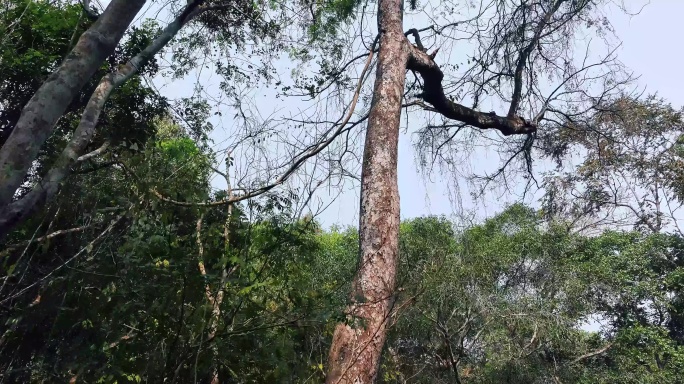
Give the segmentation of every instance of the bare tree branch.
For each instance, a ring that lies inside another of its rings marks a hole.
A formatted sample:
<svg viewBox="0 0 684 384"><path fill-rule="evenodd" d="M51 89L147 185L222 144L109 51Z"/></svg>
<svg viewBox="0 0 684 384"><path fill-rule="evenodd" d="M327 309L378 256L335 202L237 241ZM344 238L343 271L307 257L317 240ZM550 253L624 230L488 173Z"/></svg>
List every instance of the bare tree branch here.
<svg viewBox="0 0 684 384"><path fill-rule="evenodd" d="M521 51L520 55L517 61L514 76L514 87L508 114L509 117L513 117L517 113L520 102L523 82L523 71L526 65L526 63L532 51L539 42L541 36L544 29L548 24L554 14L566 0L556 0L539 23L534 33L534 35L525 49Z"/></svg>
<svg viewBox="0 0 684 384"><path fill-rule="evenodd" d="M612 342L607 344L603 347L593 351L589 352L578 357L569 362L568 364L574 364L586 359L602 354L610 349L613 345L613 343Z"/></svg>
<svg viewBox="0 0 684 384"><path fill-rule="evenodd" d="M428 54L409 44L410 50L410 56L408 64L408 69L419 72L424 81L424 90L420 96L440 113L448 118L460 121L477 128L484 129L496 129L506 136L520 134L527 134L537 131L537 125L517 116L498 116L494 112L484 113L472 109L448 99L442 86L444 75L440 68Z"/></svg>
<svg viewBox="0 0 684 384"><path fill-rule="evenodd" d="M102 232L74 255L68 259L63 263L41 278L14 294L0 300L0 304L4 304L8 301L21 295L30 289L48 279L48 278L85 252L89 252L97 242L101 240L106 235L122 220L125 218L127 212L121 214L111 221L109 226Z"/></svg>
<svg viewBox="0 0 684 384"><path fill-rule="evenodd" d="M150 190L156 197L165 202L183 206L196 206L209 207L235 203L261 195L286 182L290 176L296 172L302 165L307 160L317 155L326 148L339 136L344 132L346 127L354 112L366 74L370 66L374 53L374 49L378 39L377 37L369 52L365 66L360 76L351 104L345 117L328 139L318 143L311 145L309 149L294 158L290 166L275 181L264 186L243 194L216 201L198 202L185 202L172 199L165 196L155 189Z"/></svg>

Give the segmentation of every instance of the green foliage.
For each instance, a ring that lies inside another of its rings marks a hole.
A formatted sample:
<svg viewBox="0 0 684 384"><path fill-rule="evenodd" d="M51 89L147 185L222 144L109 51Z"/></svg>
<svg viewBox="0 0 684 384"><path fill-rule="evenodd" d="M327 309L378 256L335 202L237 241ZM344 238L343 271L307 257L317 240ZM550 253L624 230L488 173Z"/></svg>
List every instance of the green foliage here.
<svg viewBox="0 0 684 384"><path fill-rule="evenodd" d="M558 379L562 382L611 383L626 382L676 382L683 348L672 329L680 326L672 322L678 315L678 287L665 282L680 281L679 256L682 248L680 238L664 235L646 236L640 233L608 232L598 237L588 238L570 234L563 224L546 225L537 213L523 206L515 205L482 224L454 234L450 222L437 218L419 219L402 224L402 289L396 305L408 304L390 334L383 364L385 382L400 382L411 376L415 382L435 383L459 381L463 383L542 382ZM600 333L586 332L579 327L597 316L606 320ZM625 371L633 375L628 381L623 378ZM644 367L646 361L658 362Z"/></svg>
<svg viewBox="0 0 684 384"><path fill-rule="evenodd" d="M328 38L337 34L341 26L346 22L354 18L357 7L361 5L361 1L357 0L321 0L323 1L309 0L314 2L315 4L310 5L314 11L312 17L313 19L308 28L308 32L311 40L314 41Z"/></svg>
<svg viewBox="0 0 684 384"><path fill-rule="evenodd" d="M288 207L266 200L235 207L229 219L225 207L202 211L195 208L145 203L134 209L114 235L95 245L86 256L55 272L47 285L13 299L11 309L1 314L6 327L0 352L10 378L68 380L76 375L85 382L176 381L191 382L207 379L214 368L213 350L218 351L219 376L242 382L318 382L324 379L323 368L335 322L340 319L358 255L358 237L355 229L322 231L311 219L292 221L280 213ZM401 382L410 376L417 383L453 383L457 374L461 383L540 382L554 378L563 382L592 383L676 383L683 363L680 291L683 285L681 264L682 240L674 236L612 231L590 238L568 233L565 225L546 225L535 211L516 204L495 217L459 232L445 218L418 218L401 223L399 291L379 381ZM170 124L161 124L158 143L149 143L148 148L176 173L178 163L202 173L202 151ZM50 241L46 251L66 260L100 231L94 231ZM224 292L215 338L211 338L212 307L206 296L206 290ZM136 191L112 179L111 187L101 188L110 176L97 179L98 191L135 199ZM607 319L601 332L586 332L579 327L592 315ZM187 183L170 183L167 190L183 199L194 193ZM148 168L142 164L132 168L139 174L162 171L161 164ZM203 217L199 233L203 251L198 250L197 218ZM226 222L231 236L226 244L224 236ZM206 269L206 275L199 273L200 260Z"/></svg>
<svg viewBox="0 0 684 384"><path fill-rule="evenodd" d="M211 190L210 179L214 157L207 144L211 106L199 97L180 99L174 106L184 126L169 119L168 103L136 76L116 91L105 107L92 148L111 142L110 151L77 165L56 199L10 236L0 253L0 376L5 382L207 382L216 369L222 382L299 383L322 382L334 325L342 319L358 257L358 234L354 228L323 231L313 219L292 220L295 195L273 192L231 207L183 206L160 201L150 190L180 201L220 201L228 192ZM663 233L604 231L591 238L567 231L572 225L558 220L551 222L531 208L516 204L484 222L459 230L446 218L430 217L412 219L401 223L398 285L379 381L429 383L679 383L684 361L683 239ZM1 144L33 92L54 69L90 22L76 3L10 0L0 15L0 112ZM665 152L650 158L631 156L616 140L593 147L595 131L581 129L553 140L547 154L556 157L576 146L591 152L576 173L564 181L585 181L594 203L605 196L604 181L622 168L642 177L656 168L670 190L681 195L681 113L653 98L643 102L624 99L613 103L631 114L601 115L594 123L611 137L637 139L651 149L663 144L650 139L655 136L675 142ZM181 76L216 51L229 52L250 50L268 56L286 49L278 39L283 27L276 18L284 3L270 2L271 14L264 14L257 4L247 1L198 19L205 33L178 36L170 70ZM302 73L284 92L297 88L312 98L333 84L349 85L349 78L338 70L347 42L338 37L362 4L357 0L299 1L312 17L301 23L309 37L307 44L288 47L292 56L307 65L315 59L317 74ZM143 49L159 31L158 25L146 21L131 31L71 107L41 154L35 177L50 165L79 122L80 113L100 77ZM235 97L239 85L273 78L266 63L257 69L219 61L222 89ZM545 213L582 208L550 200ZM161 67L153 59L140 72L153 77ZM595 317L603 321L595 332L581 327ZM627 115L632 124L616 124ZM260 38L270 44L250 44Z"/></svg>
<svg viewBox="0 0 684 384"><path fill-rule="evenodd" d="M0 86L0 101L3 107L0 113L0 145L5 141L17 119L22 108L40 85L64 58L75 42L74 36L78 37L88 26L85 18L81 18L81 9L79 5L55 6L46 1L16 0L8 0L0 9L0 76L3 80Z"/></svg>

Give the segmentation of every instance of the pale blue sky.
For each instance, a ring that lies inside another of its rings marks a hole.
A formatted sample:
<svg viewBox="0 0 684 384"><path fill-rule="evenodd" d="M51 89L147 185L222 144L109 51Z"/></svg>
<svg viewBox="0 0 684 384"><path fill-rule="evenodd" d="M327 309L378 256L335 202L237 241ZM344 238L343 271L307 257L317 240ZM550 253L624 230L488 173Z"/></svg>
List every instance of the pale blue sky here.
<svg viewBox="0 0 684 384"><path fill-rule="evenodd" d="M684 23L680 20L684 12L684 0L651 0L637 16L627 16L615 7L609 8L607 15L623 43L618 52L619 59L637 75L641 76L639 84L649 92L657 92L677 107L684 105L684 77L680 72L682 55L676 43L680 36L684 36ZM401 199L401 217L407 218L431 214L453 215L461 213L463 209L475 211L478 219L495 214L504 204L519 200L518 196L509 196L501 198L489 198L476 204L469 198L466 187L460 189L462 198L458 200L458 191L448 186L453 184L434 175L429 179L424 178L418 171L415 161L415 155L410 136L402 135L400 139L399 174L399 187ZM318 218L326 227L333 224L346 225L356 225L358 220L358 189L346 189ZM155 81L163 94L173 97L192 94L194 75L169 85L166 81ZM277 108L296 108L293 100L282 105L282 100L274 100L272 92L265 91L258 99L260 109L265 116ZM484 152L476 152L469 163L463 164L465 170L481 171L488 163L495 164L499 160ZM231 134L231 123L225 119L214 123L218 127L211 137L217 142L224 142ZM632 11L638 10L645 0L623 0L624 4ZM218 81L206 71L200 77L205 78L209 88L215 87ZM406 27L421 26L421 17L407 17ZM464 53L453 50L447 60L459 60ZM408 124L420 124L419 117L412 117ZM220 189L225 185L217 178L213 185ZM285 61L281 69L284 74L291 69ZM318 195L324 200L328 199L324 192ZM145 14L150 16L154 9L149 9Z"/></svg>
<svg viewBox="0 0 684 384"><path fill-rule="evenodd" d="M684 22L681 17L684 13L684 0L652 0L639 14L631 17L614 9L608 13L609 18L616 30L616 35L622 40L623 44L619 51L619 59L640 77L639 84L645 87L648 92L656 92L677 107L684 105L684 74L681 69L684 56L677 43L680 36L684 36ZM453 193L449 191L445 180L426 180L419 173L415 164L415 154L408 136L402 136L400 143L399 176L399 187L401 199L401 218L408 218L430 214L452 215L456 208L453 203ZM348 192L331 205L329 209L321 215L321 219L325 224L339 223L356 225L358 218L358 193ZM467 195L461 201L466 208L475 208L480 219L498 212L502 206L502 200L488 199L482 204L475 205ZM638 0L626 0L626 5L630 7L645 3ZM512 195L511 200L518 199Z"/></svg>
<svg viewBox="0 0 684 384"><path fill-rule="evenodd" d="M640 77L639 83L649 93L657 92L676 107L684 106L684 77L680 71L683 56L677 43L684 34L684 23L680 20L684 12L684 0L653 0L637 15L630 17L614 8L607 14L623 44L619 51L619 59ZM505 198L489 198L476 204L465 193L460 203L454 199L458 194L448 186L453 184L435 177L428 179L422 177L416 167L414 150L409 136L403 134L400 139L399 178L399 187L401 199L401 217L408 218L432 214L457 215L465 209L476 213L476 219L481 219L496 213L507 203L520 200L516 195ZM346 189L318 218L326 227L334 224L356 226L358 219L358 189ZM216 87L217 81L207 70L197 77L194 73L186 79L169 84L166 80L156 79L155 83L164 95L176 98L192 94L194 81L198 77L211 89ZM480 171L500 160L482 151L477 151L463 167L465 171ZM232 128L230 120L214 121L217 128L211 136L218 143L223 143L231 136ZM265 92L257 98L258 107L266 115L276 108L281 101L275 100L272 93ZM587 330L595 330L599 328L600 319L591 319L582 327ZM624 0L623 3L634 10L644 4L644 0ZM458 59L464 52L451 52L449 60ZM215 179L214 187L222 188L226 185L219 179ZM153 6L144 13L148 17L157 11ZM409 125L420 124L420 116L409 121ZM296 104L289 102L279 108L296 108ZM285 73L290 69L286 62L282 69ZM321 198L329 200L324 191ZM535 202L532 198L526 202ZM242 165L249 168L251 164Z"/></svg>

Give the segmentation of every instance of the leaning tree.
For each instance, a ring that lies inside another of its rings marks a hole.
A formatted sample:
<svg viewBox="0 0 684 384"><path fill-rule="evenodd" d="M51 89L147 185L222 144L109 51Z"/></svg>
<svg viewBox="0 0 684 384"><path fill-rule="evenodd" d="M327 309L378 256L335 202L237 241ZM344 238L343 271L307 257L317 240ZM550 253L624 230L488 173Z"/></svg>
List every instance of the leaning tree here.
<svg viewBox="0 0 684 384"><path fill-rule="evenodd" d="M114 91L139 73L142 68L173 41L185 27L195 24L203 28L206 40L239 50L250 40L266 41L278 33L279 25L271 19L265 19L264 3L246 1L235 2L206 0L169 3L166 10L173 15L172 20L143 47L131 53L126 60L104 75L87 99L78 124L61 153L38 177L31 181L29 191L17 197L17 191L23 186L40 156L41 148L49 138L55 134L55 127L79 93L116 49L125 33L131 28L136 16L146 4L146 0L112 0L101 15L95 13L88 0L82 0L84 12L96 21L80 35L70 52L24 105L16 122L3 130L4 141L0 151L0 238L4 237L14 228L40 209L55 196L76 164L104 153L111 143L105 141L98 149L91 146L100 117ZM12 7L28 9L33 2L26 2ZM267 16L277 15L278 7L271 7Z"/></svg>

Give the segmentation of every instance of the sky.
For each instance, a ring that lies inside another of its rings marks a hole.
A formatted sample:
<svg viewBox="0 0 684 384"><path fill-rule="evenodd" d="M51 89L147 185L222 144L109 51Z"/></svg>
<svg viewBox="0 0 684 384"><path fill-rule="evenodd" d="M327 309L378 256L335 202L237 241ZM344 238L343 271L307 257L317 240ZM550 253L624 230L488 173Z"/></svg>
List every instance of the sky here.
<svg viewBox="0 0 684 384"><path fill-rule="evenodd" d="M678 36L684 36L684 22L680 19L684 12L684 0L653 0L647 3L639 0L626 0L627 6L631 7L646 4L638 15L628 16L614 8L607 15L623 43L618 52L618 58L640 78L639 83L648 93L656 92L677 107L684 106L684 75L681 71L684 54L678 47ZM430 179L424 178L416 167L415 156L411 141L405 135L400 138L399 175L399 191L401 198L401 215L402 219L428 215L458 216L458 205L454 203L454 191L449 189L447 181L436 176ZM358 192L351 191L343 195L320 216L320 220L327 225L334 223L355 225L358 220ZM476 209L479 220L503 210L505 204L514 201L518 198L513 195L509 201L489 199L481 204L473 203L468 196L464 196L461 203L465 209ZM629 8L633 12L640 8Z"/></svg>
<svg viewBox="0 0 684 384"><path fill-rule="evenodd" d="M618 51L618 58L640 78L638 84L649 93L656 92L677 107L684 105L684 77L680 73L682 54L675 44L677 36L684 36L684 24L680 19L684 11L684 0L621 0L623 4L633 13L640 11L637 15L629 16L614 6L608 7L607 16L622 44ZM466 211L474 212L476 219L482 219L492 215L503 209L506 204L520 200L520 196L514 194L474 201L468 195L467 188L454 189L454 180L436 173L428 177L422 174L416 164L416 155L410 135L401 135L399 146L399 188L402 219L428 215L444 215L456 218ZM334 201L322 190L318 195L328 207L317 218L326 228L334 224L344 226L351 225L356 226L358 221L359 188L347 188L342 194L334 193L336 197ZM162 94L177 97L192 94L196 76L190 75L187 79L170 83L163 79L155 79L155 83ZM500 159L484 152L479 152L463 166L465 170L480 171L488 164L496 164ZM219 123L211 136L216 142L224 142L231 134L230 123ZM264 92L259 101L266 115L270 106L277 105L283 109L282 100L275 100L273 93ZM405 27L428 25L429 19L416 16L405 18ZM208 88L217 87L217 80L205 72L200 77L204 76ZM460 60L465 52L456 50L449 53L448 60ZM222 188L226 185L217 177L212 186ZM527 196L526 203L534 203L538 195ZM408 121L409 126L421 123L418 117ZM280 70L284 73L292 68L286 62ZM144 15L150 15L157 10L150 7ZM297 106L285 104L286 109ZM462 187L464 180L456 180Z"/></svg>
<svg viewBox="0 0 684 384"><path fill-rule="evenodd" d="M630 16L612 6L606 14L622 44L618 51L618 59L639 77L638 85L647 93L657 93L678 108L684 105L684 75L680 74L684 55L677 44L679 36L684 36L684 23L680 20L684 12L684 0L623 0L622 4L626 5L631 12L636 12L645 4L638 14ZM520 200L520 196L510 195L475 202L462 192L463 199L458 200L458 191L453 188L454 183L436 174L429 178L422 175L416 164L416 156L410 136L400 135L398 177L402 219L428 215L445 215L454 219L461 217L464 211L474 212L473 220L480 220L499 212L509 203ZM317 218L326 228L333 225L354 226L358 225L359 188L351 188L338 195L333 201L323 190L320 196L328 206ZM210 90L216 86L216 78L205 72L199 75L193 73L184 80L171 82L158 78L153 81L163 95L176 97L192 95L195 78L201 77ZM498 157L494 158L485 152L478 152L463 166L465 170L478 172L486 168L487 163L495 164L499 161ZM210 135L218 143L226 142L231 134L230 124L216 122L217 129ZM267 92L256 99L266 115L268 109L281 102ZM581 328L590 331L598 331L604 319L591 317ZM458 60L463 51L450 52L448 60ZM219 177L211 184L216 188L224 188L225 184ZM418 117L408 121L408 125L421 124ZM526 203L534 203L539 194L527 198ZM420 18L413 17L410 21L420 27ZM148 15L157 12L153 7L144 12ZM290 69L286 62L281 70L286 71ZM296 108L296 105L285 105L286 108Z"/></svg>

